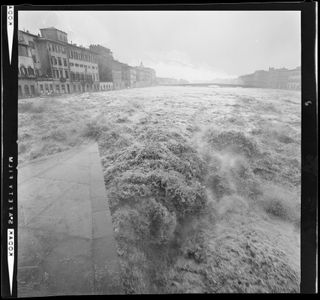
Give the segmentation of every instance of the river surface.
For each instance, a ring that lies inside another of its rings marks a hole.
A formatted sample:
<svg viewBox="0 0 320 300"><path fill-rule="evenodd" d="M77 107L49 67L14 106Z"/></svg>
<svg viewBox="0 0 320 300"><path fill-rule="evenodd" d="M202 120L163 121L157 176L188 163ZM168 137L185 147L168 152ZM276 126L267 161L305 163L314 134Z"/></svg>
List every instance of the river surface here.
<svg viewBox="0 0 320 300"><path fill-rule="evenodd" d="M128 291L133 293L160 292L298 292L300 279L300 181L301 131L301 93L297 91L247 88L197 87L158 87L144 88L19 100L19 163L75 147L89 137L97 139L108 193L114 192L114 184L121 181L127 173L113 173L117 162L125 166L126 151L132 147L142 151L150 146L144 139L144 133L157 133L174 137L178 133L206 164L207 172L203 179L206 198L210 205L213 222L209 221L205 225L191 222L183 243L176 257L156 282L151 279L150 268L157 266L157 255L148 253L135 243L128 211L125 205L116 206L109 200L113 215L115 235L119 243L119 253L128 286ZM187 240L201 232L201 243ZM179 143L169 138L158 145L166 149L165 143ZM198 255L198 250L190 249L191 244L198 245L202 252ZM135 209L137 215L144 213L140 208L130 208L130 214ZM131 174L137 174L137 169L130 169ZM142 161L140 168L150 165ZM199 261L199 257L207 258Z"/></svg>

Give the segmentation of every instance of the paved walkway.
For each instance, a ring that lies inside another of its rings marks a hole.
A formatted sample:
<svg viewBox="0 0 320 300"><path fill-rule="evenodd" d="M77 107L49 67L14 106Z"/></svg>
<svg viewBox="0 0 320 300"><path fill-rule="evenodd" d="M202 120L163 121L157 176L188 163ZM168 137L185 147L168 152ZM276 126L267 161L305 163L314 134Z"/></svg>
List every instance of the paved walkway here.
<svg viewBox="0 0 320 300"><path fill-rule="evenodd" d="M107 200L97 143L93 143L77 149L60 153L18 168L18 230L18 297L35 296L95 294L107 294L122 293L119 284L119 267L110 213Z"/></svg>

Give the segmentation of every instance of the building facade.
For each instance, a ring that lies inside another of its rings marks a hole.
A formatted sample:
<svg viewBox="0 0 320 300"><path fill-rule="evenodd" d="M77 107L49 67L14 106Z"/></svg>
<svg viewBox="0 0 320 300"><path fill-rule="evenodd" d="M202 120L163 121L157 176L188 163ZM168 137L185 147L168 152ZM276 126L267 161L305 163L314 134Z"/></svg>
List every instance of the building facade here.
<svg viewBox="0 0 320 300"><path fill-rule="evenodd" d="M100 91L107 91L115 89L113 87L113 82L104 82L100 81L99 86L100 84Z"/></svg>
<svg viewBox="0 0 320 300"><path fill-rule="evenodd" d="M109 49L100 45L90 45L89 47L90 51L94 53L96 56L98 64L99 77L101 82L113 82L112 72L113 66L113 60L114 62L112 51Z"/></svg>
<svg viewBox="0 0 320 300"><path fill-rule="evenodd" d="M137 73L135 68L131 66L129 66L128 71L128 77L129 87L133 88L137 87Z"/></svg>
<svg viewBox="0 0 320 300"><path fill-rule="evenodd" d="M297 90L301 89L301 69L302 68L298 67L292 70L284 68L279 69L271 68L267 71L263 70L258 70L252 74L244 75L239 77L239 82L244 85L252 87L270 88L281 89L293 89Z"/></svg>
<svg viewBox="0 0 320 300"><path fill-rule="evenodd" d="M290 71L288 79L288 88L290 89L297 90L301 90L301 67L298 67L293 70Z"/></svg>
<svg viewBox="0 0 320 300"><path fill-rule="evenodd" d="M39 95L38 91L37 80L41 73L40 69L40 65L38 51L36 45L34 41L35 36L27 32L23 32L19 31L18 34L18 97L26 97L35 96Z"/></svg>
<svg viewBox="0 0 320 300"><path fill-rule="evenodd" d="M99 80L100 82L98 62L96 55L88 49L84 48L74 45L68 44L68 55L70 70L70 78L72 86L72 91L75 92L97 91L100 89Z"/></svg>
<svg viewBox="0 0 320 300"><path fill-rule="evenodd" d="M38 38L37 41L39 51L41 66L41 70L45 77L39 79L39 84L40 94L45 94L52 93L56 94L65 93L71 93L70 82L70 72L67 53L66 45L59 41L48 39L43 33L41 29L42 37Z"/></svg>
<svg viewBox="0 0 320 300"><path fill-rule="evenodd" d="M49 27L40 29L41 34L36 35L20 30L18 31L19 51L19 65L18 92L20 98L41 95L63 94L84 92L103 91L114 89L120 89L154 85L156 81L155 71L150 68L144 67L142 63L139 67L133 67L114 59L111 50L100 45L92 45L88 48L83 47L69 42L67 33L53 27Z"/></svg>
<svg viewBox="0 0 320 300"><path fill-rule="evenodd" d="M155 71L151 68L145 67L142 62L141 63L139 66L135 67L136 71L136 83L137 87L142 87L155 85L156 83L156 75Z"/></svg>
<svg viewBox="0 0 320 300"><path fill-rule="evenodd" d="M116 60L113 60L112 63L112 77L113 85L114 89L124 89L125 87L125 83L123 80L123 76L122 74L123 70L122 63Z"/></svg>

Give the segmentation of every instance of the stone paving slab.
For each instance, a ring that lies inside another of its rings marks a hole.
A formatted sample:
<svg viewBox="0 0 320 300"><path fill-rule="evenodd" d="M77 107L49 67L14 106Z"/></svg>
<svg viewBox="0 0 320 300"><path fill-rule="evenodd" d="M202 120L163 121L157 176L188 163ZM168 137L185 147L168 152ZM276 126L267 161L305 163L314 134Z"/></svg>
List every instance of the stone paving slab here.
<svg viewBox="0 0 320 300"><path fill-rule="evenodd" d="M122 293L119 277L119 268L116 243L114 239L112 221L109 209L103 178L103 174L97 144L94 143L69 151L48 157L18 168L18 297L69 295L116 294Z"/></svg>

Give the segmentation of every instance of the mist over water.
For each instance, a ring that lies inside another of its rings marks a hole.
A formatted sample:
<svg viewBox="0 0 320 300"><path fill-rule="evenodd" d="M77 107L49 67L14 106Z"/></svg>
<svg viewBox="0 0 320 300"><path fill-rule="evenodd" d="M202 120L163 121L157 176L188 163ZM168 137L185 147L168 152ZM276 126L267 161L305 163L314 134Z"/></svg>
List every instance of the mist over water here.
<svg viewBox="0 0 320 300"><path fill-rule="evenodd" d="M156 284L156 291L168 291L169 282L175 282L174 292L200 291L205 292L230 291L254 292L261 291L299 291L299 263L300 185L300 93L295 91L234 88L222 88L214 87L162 87L120 92L114 105L120 105L126 118L120 128L133 137L132 142L137 143L144 149L145 137L140 144L141 135L136 132L150 131L161 136L166 132L183 137L191 148L195 150L199 159L204 162L205 172L201 180L207 203L206 214L199 217L194 214L175 224L176 238L175 258L168 256L175 262L159 276L163 285ZM153 154L152 158L159 162L157 172L162 170L161 163L161 147L169 144L173 141L169 138L159 138L158 154ZM156 261L160 253L149 255L147 261L156 269L168 259L162 247L161 263ZM217 267L210 271L210 267L222 260L229 261L229 265ZM205 273L198 278L193 275L200 268ZM282 265L282 275L277 280L278 264ZM240 256L232 257L229 248ZM183 183L181 182L179 193L183 193ZM169 170L175 167L169 162ZM146 164L150 158L144 157ZM285 288L280 282L286 282ZM129 125L131 129L124 129ZM278 258L274 259L275 252Z"/></svg>
<svg viewBox="0 0 320 300"><path fill-rule="evenodd" d="M19 140L23 141L19 146L19 160L25 161L68 149L88 138L98 142L104 176L122 270L122 278L127 293L170 292L298 292L300 281L300 172L301 124L301 93L297 91L240 88L159 86L155 87L64 96L53 99L36 99L19 100Z"/></svg>

